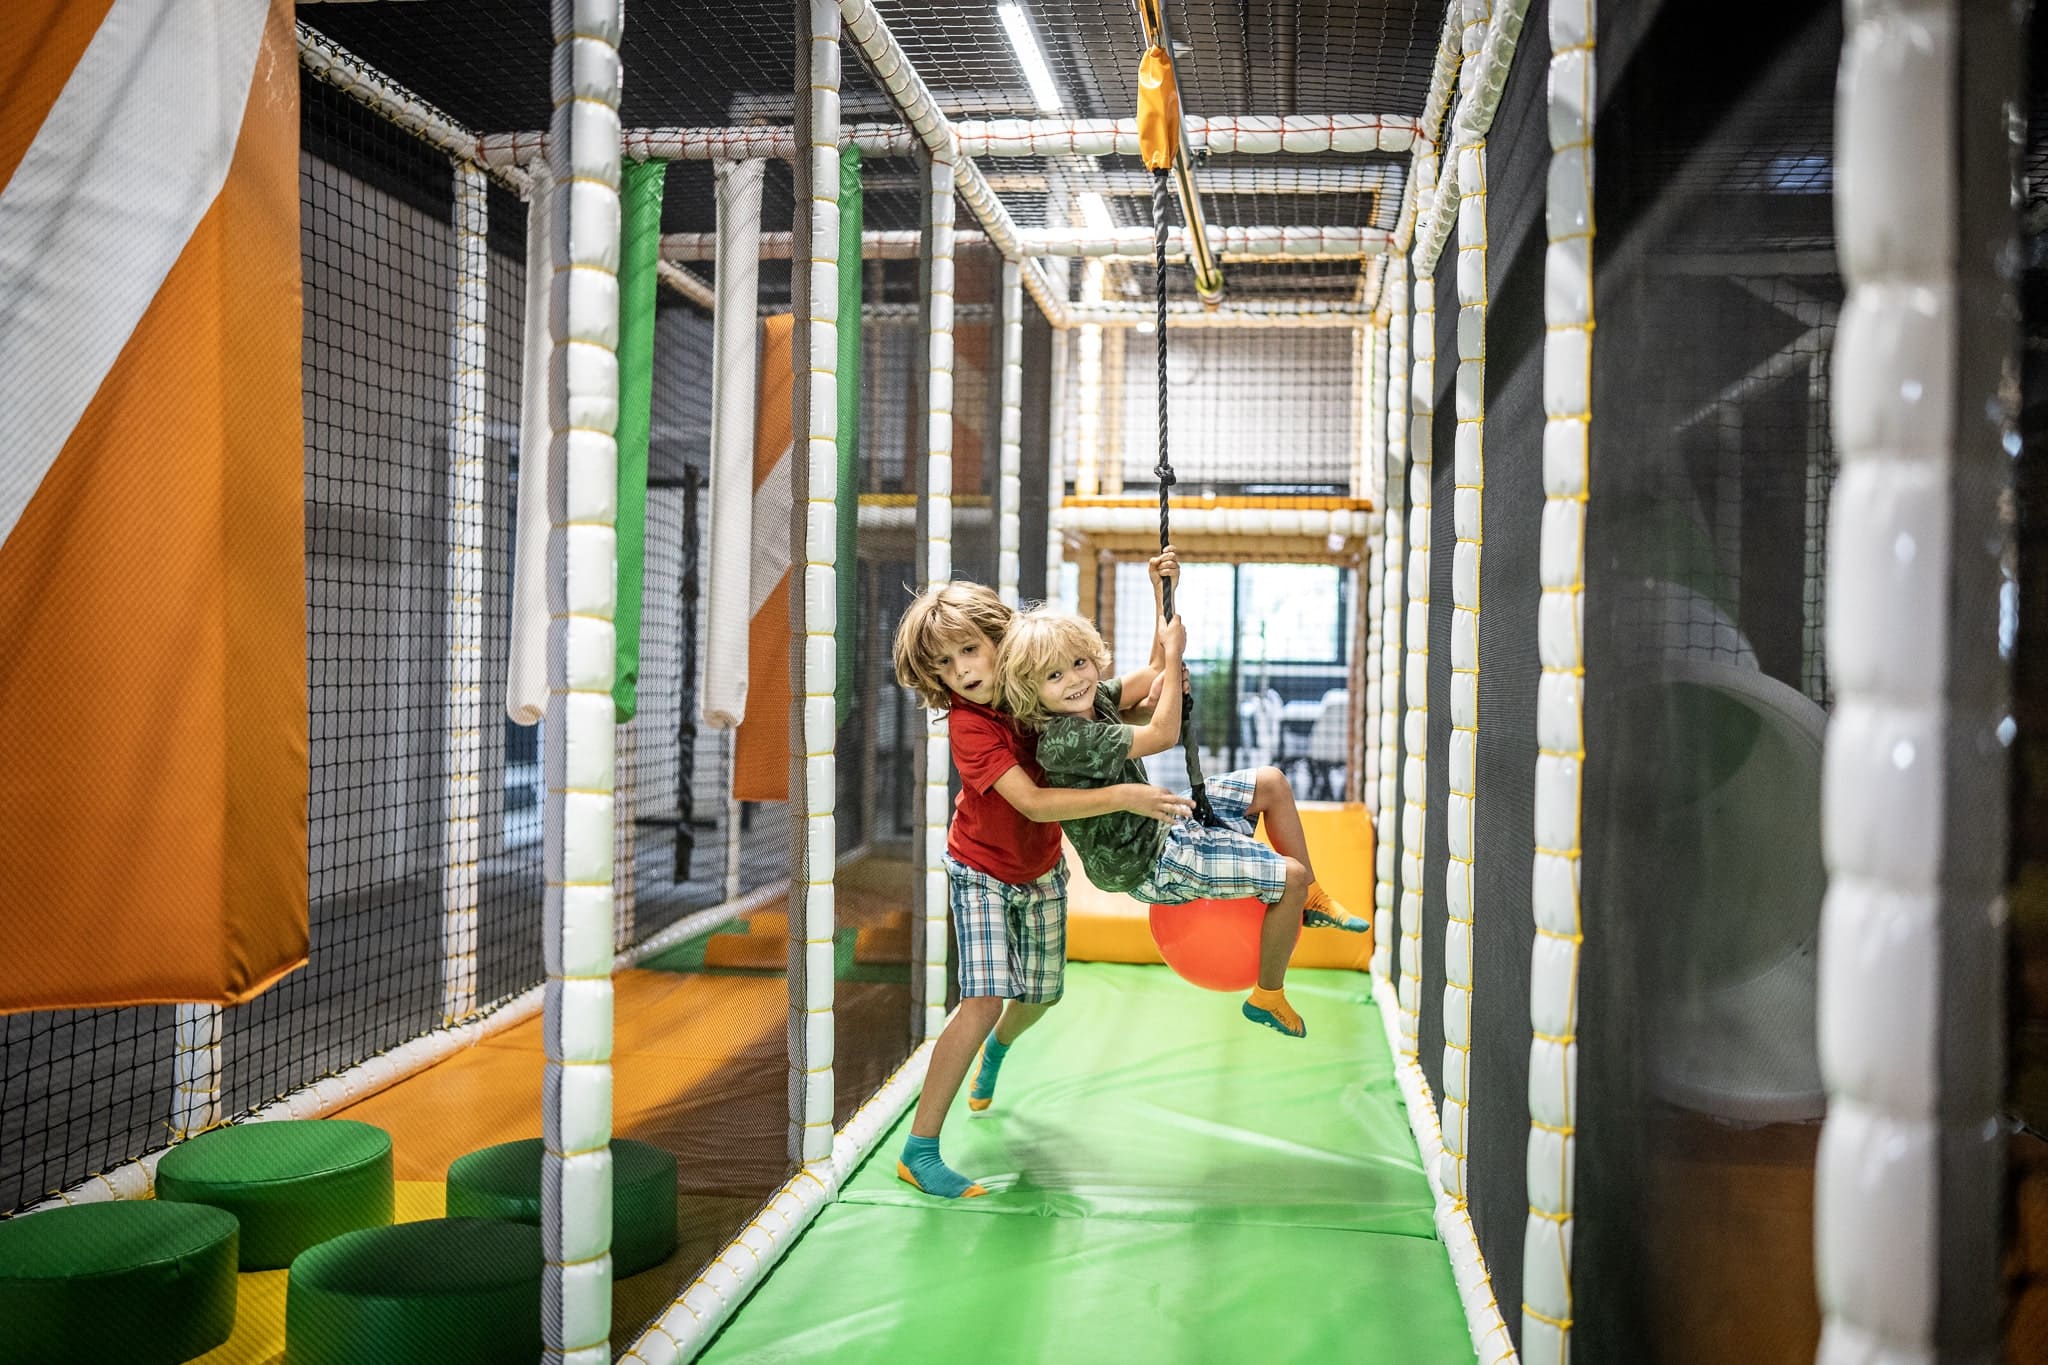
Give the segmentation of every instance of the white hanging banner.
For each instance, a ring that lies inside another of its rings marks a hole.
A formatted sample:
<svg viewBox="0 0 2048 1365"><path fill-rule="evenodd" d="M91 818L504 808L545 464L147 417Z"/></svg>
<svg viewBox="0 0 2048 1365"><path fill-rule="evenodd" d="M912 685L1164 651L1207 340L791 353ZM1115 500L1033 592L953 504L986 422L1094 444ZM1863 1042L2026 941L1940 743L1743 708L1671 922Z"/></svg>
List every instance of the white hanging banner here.
<svg viewBox="0 0 2048 1365"><path fill-rule="evenodd" d="M552 437L548 397L552 350L549 310L552 279L551 225L554 182L546 164L534 164L528 210L518 497L515 536L506 707L509 718L521 725L537 724L545 712L547 693L546 654L549 620L546 574L551 519L547 501L549 455Z"/></svg>

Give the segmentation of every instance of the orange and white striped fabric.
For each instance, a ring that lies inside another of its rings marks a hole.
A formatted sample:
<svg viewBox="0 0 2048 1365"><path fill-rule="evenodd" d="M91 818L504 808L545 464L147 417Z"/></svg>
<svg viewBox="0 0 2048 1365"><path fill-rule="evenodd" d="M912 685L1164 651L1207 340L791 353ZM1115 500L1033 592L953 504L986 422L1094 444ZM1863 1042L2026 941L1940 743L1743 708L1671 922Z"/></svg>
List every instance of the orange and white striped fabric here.
<svg viewBox="0 0 2048 1365"><path fill-rule="evenodd" d="M307 773L297 69L291 0L10 0L0 8L0 411L8 421L0 453L0 946L0 1010L246 1000L306 960L307 948Z"/></svg>
<svg viewBox="0 0 2048 1365"><path fill-rule="evenodd" d="M763 320L758 365L758 402L755 427L755 470L746 712L736 731L734 796L745 801L787 801L789 792L791 643L789 605L792 577L793 436L793 316L785 312Z"/></svg>

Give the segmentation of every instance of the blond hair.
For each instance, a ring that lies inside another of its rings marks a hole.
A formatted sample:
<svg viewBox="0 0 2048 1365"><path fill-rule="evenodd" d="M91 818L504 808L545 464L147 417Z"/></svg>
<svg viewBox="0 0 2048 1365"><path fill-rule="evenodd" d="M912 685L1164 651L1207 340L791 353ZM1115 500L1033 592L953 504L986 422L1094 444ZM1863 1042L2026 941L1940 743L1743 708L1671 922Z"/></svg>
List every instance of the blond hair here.
<svg viewBox="0 0 2048 1365"><path fill-rule="evenodd" d="M916 692L926 707L936 710L949 710L956 698L940 677L940 663L955 648L980 633L995 647L1000 646L1016 614L992 589L980 584L963 581L948 581L931 585L914 597L897 627L892 651L897 683Z"/></svg>
<svg viewBox="0 0 2048 1365"><path fill-rule="evenodd" d="M1070 667L1078 659L1092 659L1104 681L1112 675L1109 650L1093 623L1080 616L1048 607L1042 607L1016 616L1001 647L996 664L997 682L1002 702L1021 726L1041 730L1052 714L1043 703L1041 683L1053 669Z"/></svg>

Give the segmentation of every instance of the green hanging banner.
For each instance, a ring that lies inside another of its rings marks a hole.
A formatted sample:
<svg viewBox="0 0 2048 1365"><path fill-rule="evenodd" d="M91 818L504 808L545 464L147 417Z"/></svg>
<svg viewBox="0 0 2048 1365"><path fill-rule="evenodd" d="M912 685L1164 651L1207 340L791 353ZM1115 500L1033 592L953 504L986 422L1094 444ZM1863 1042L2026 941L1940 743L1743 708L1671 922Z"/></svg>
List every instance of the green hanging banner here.
<svg viewBox="0 0 2048 1365"><path fill-rule="evenodd" d="M666 162L626 162L621 171L622 224L619 283L617 469L618 473L617 534L618 593L615 611L616 663L613 693L617 723L626 723L636 714L640 644L659 240Z"/></svg>
<svg viewBox="0 0 2048 1365"><path fill-rule="evenodd" d="M837 628L835 634L837 665L835 688L837 724L846 724L856 696L859 593L858 511L861 482L860 431L863 195L860 152L849 145L841 151L837 393Z"/></svg>

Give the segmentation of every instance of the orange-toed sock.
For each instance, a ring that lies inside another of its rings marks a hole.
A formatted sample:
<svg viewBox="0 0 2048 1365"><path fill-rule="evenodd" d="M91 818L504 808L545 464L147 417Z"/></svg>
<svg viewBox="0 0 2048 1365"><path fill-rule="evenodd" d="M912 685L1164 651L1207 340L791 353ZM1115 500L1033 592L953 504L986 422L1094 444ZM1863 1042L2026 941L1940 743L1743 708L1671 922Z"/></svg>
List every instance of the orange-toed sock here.
<svg viewBox="0 0 2048 1365"><path fill-rule="evenodd" d="M1309 886L1305 900L1302 923L1306 927L1332 927L1346 932L1361 933L1370 928L1368 921L1351 913L1324 890L1318 881Z"/></svg>
<svg viewBox="0 0 2048 1365"><path fill-rule="evenodd" d="M968 1102L970 1109L977 1112L985 1111L992 1105L998 1077L1009 1048L992 1033L985 1041L977 1074L970 1088Z"/></svg>
<svg viewBox="0 0 2048 1365"><path fill-rule="evenodd" d="M960 1175L940 1159L938 1138L923 1138L912 1135L908 1137L897 1167L898 1177L927 1194L949 1199L983 1196L988 1192L983 1186Z"/></svg>
<svg viewBox="0 0 2048 1365"><path fill-rule="evenodd" d="M1242 1013L1247 1019L1274 1029L1289 1036L1299 1038L1305 1036L1305 1023L1287 1001L1283 990L1267 990L1255 987L1251 995L1242 1005Z"/></svg>

